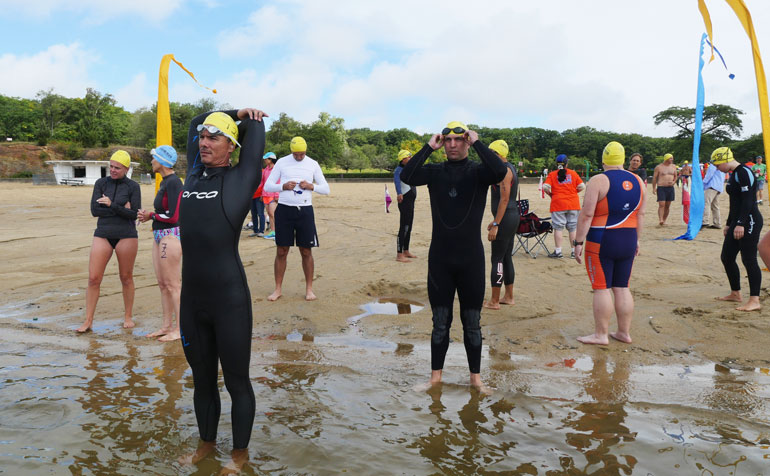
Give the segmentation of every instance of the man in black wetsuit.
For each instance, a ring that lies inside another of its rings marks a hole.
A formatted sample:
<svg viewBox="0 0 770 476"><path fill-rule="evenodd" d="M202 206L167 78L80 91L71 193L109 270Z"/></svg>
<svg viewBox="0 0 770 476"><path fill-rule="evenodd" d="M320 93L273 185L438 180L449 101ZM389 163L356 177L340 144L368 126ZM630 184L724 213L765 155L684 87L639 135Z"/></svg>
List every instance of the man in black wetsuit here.
<svg viewBox="0 0 770 476"><path fill-rule="evenodd" d="M245 461L255 413L255 399L249 376L252 329L251 299L244 269L239 256L238 247L241 226L249 210L251 199L259 184L265 135L262 111L248 108L200 115L192 120L188 135L187 151L188 169L181 200L179 220L183 259L180 319L182 343L186 358L192 369L194 382L194 406L202 444L195 453L181 460L186 463L195 462L213 449L220 413L220 401L218 385L218 362L221 362L225 385L232 399L233 460L241 464ZM241 146L238 165L230 167L230 155L237 146ZM234 122L241 119L240 128Z"/></svg>
<svg viewBox="0 0 770 476"><path fill-rule="evenodd" d="M457 291L460 304L460 316L463 327L463 339L470 371L470 384L484 390L480 376L481 345L480 312L483 302L486 278L483 246L481 238L481 225L489 186L501 182L506 174L507 168L497 155L478 140L478 134L457 121L449 123L442 133L433 135L427 144L405 165L400 179L410 186L428 185L432 215L432 235L428 263L428 293L433 315L433 327L431 343L431 385L441 382L443 365L449 344L449 332L453 317L454 296ZM432 152L444 146L448 161L441 164L423 165ZM472 146L481 159L481 163L468 161L468 151Z"/></svg>

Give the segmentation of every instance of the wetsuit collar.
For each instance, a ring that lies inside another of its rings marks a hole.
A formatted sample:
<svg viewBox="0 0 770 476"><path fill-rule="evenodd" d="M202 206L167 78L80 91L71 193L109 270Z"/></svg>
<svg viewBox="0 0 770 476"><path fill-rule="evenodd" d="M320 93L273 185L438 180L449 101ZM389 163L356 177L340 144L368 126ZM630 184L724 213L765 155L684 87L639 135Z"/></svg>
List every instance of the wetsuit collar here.
<svg viewBox="0 0 770 476"><path fill-rule="evenodd" d="M448 159L446 163L450 166L463 166L467 164L469 160L467 156L463 159L455 161L449 160Z"/></svg>
<svg viewBox="0 0 770 476"><path fill-rule="evenodd" d="M205 167L203 172L202 175L204 177L212 177L226 172L230 167L229 164L228 166L216 167Z"/></svg>

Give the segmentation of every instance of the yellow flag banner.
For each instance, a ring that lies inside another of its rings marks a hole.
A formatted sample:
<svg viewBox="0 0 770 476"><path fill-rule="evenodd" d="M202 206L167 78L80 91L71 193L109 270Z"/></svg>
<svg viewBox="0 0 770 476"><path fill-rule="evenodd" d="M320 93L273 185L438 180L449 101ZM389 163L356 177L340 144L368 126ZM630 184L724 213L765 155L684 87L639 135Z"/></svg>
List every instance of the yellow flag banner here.
<svg viewBox="0 0 770 476"><path fill-rule="evenodd" d="M709 63L714 60L714 48L713 46L714 42L712 30L712 24L709 12L707 8L704 0L698 0L698 7L701 14L703 16L704 22L710 43L711 47L711 55Z"/></svg>
<svg viewBox="0 0 770 476"><path fill-rule="evenodd" d="M168 78L170 62L173 61L183 70L200 86L210 90L216 94L216 89L209 88L199 83L192 72L185 67L182 63L175 59L173 54L167 54L162 57L160 65L158 89L156 134L156 147L163 145L168 145L173 146L172 141L172 128L168 92ZM155 181L155 188L156 194L162 179L160 174L156 174Z"/></svg>
<svg viewBox="0 0 770 476"><path fill-rule="evenodd" d="M739 19L751 41L757 86L758 95L763 136L764 152L764 158L770 157L770 108L768 105L768 98L767 85L765 73L751 15L743 0L725 0L733 10Z"/></svg>

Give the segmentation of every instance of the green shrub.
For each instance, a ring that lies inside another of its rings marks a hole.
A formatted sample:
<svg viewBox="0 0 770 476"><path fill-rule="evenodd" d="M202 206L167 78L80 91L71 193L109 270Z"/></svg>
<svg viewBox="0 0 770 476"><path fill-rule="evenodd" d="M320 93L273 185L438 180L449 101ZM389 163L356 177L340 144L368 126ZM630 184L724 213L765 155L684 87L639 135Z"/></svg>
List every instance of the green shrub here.
<svg viewBox="0 0 770 476"><path fill-rule="evenodd" d="M10 178L32 178L34 174L33 171L28 170L24 170L13 174Z"/></svg>

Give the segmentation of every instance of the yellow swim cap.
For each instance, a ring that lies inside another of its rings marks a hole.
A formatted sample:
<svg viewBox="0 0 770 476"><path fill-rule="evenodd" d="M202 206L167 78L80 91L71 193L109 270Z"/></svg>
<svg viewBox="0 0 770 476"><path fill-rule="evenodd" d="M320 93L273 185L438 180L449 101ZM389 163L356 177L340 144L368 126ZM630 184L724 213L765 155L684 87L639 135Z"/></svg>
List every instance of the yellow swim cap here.
<svg viewBox="0 0 770 476"><path fill-rule="evenodd" d="M412 155L410 151L403 149L399 151L397 155L397 159L399 162L403 160L404 158L411 157Z"/></svg>
<svg viewBox="0 0 770 476"><path fill-rule="evenodd" d="M610 165L614 166L623 165L625 158L625 151L623 146L619 143L615 141L610 141L605 147L602 154L602 160L603 164Z"/></svg>
<svg viewBox="0 0 770 476"><path fill-rule="evenodd" d="M489 148L500 155L502 158L507 158L509 152L509 148L507 143L503 140L496 140L489 145Z"/></svg>
<svg viewBox="0 0 770 476"><path fill-rule="evenodd" d="M114 152L110 158L110 161L115 161L119 163L128 169L130 166L131 159L129 153L123 150L118 150Z"/></svg>
<svg viewBox="0 0 770 476"><path fill-rule="evenodd" d="M239 147L238 137L239 135L238 128L233 119L228 115L222 112L214 112L207 116L203 123L203 126L214 126L217 130L213 132L209 131L211 133L215 133L219 132L230 139L232 143Z"/></svg>
<svg viewBox="0 0 770 476"><path fill-rule="evenodd" d="M442 130L442 135L462 135L469 130L466 124L457 121L453 121L448 123L446 127Z"/></svg>
<svg viewBox="0 0 770 476"><path fill-rule="evenodd" d="M724 164L731 160L735 160L732 151L727 147L720 147L713 151L711 155L711 162L715 165Z"/></svg>
<svg viewBox="0 0 770 476"><path fill-rule="evenodd" d="M296 136L291 140L290 145L290 149L292 153L299 152L306 152L307 148L307 144L304 138L300 137L301 136Z"/></svg>
<svg viewBox="0 0 770 476"><path fill-rule="evenodd" d="M669 153L668 153L663 156L663 161L670 160L668 159L673 159L673 155Z"/></svg>

